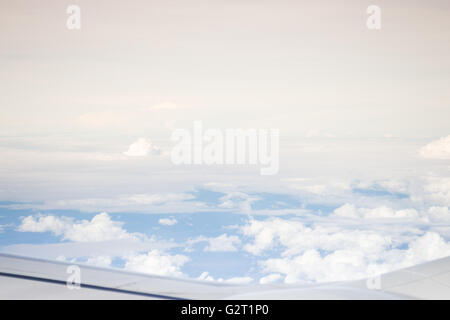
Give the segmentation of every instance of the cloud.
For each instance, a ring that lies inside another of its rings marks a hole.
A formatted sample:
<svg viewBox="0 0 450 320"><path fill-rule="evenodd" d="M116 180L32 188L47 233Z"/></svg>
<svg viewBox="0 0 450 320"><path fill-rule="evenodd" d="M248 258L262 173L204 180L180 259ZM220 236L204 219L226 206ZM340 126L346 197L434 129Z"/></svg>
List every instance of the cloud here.
<svg viewBox="0 0 450 320"><path fill-rule="evenodd" d="M161 153L161 149L153 145L150 139L140 138L130 145L127 151L123 153L125 155L131 157L142 157L146 156L151 153L152 154L157 155Z"/></svg>
<svg viewBox="0 0 450 320"><path fill-rule="evenodd" d="M169 241L160 241L153 237L149 238L141 233L131 233L122 228L122 222L112 221L106 212L93 217L90 221L86 220L78 221L67 217L45 216L29 216L24 218L17 231L24 232L50 232L69 242L50 244L16 245L4 247L4 252L23 254L30 256L52 259L61 259L68 261L88 264L101 267L110 267L114 258L118 258L125 262L124 268L128 270L167 276L183 276L180 267L188 261L188 257L181 255L170 255L164 251L179 245Z"/></svg>
<svg viewBox="0 0 450 320"><path fill-rule="evenodd" d="M302 178L298 179L293 178L284 179L290 183L290 188L297 190L304 194L310 194L321 197L326 196L342 194L351 190L349 182L341 181L330 181L330 179L325 179L321 178L317 179L306 179Z"/></svg>
<svg viewBox="0 0 450 320"><path fill-rule="evenodd" d="M197 279L199 280L208 281L217 281L207 272L203 272Z"/></svg>
<svg viewBox="0 0 450 320"><path fill-rule="evenodd" d="M234 278L230 278L226 280L225 281L225 282L233 284L248 284L252 282L253 282L253 278L249 277L232 277Z"/></svg>
<svg viewBox="0 0 450 320"><path fill-rule="evenodd" d="M178 221L174 218L162 218L158 220L158 223L165 226L171 226L175 225Z"/></svg>
<svg viewBox="0 0 450 320"><path fill-rule="evenodd" d="M101 256L97 256L89 257L87 261L86 260L86 264L93 265L99 267L110 267L112 262L112 260L110 256L106 256L102 255Z"/></svg>
<svg viewBox="0 0 450 320"><path fill-rule="evenodd" d="M384 226L370 225L370 229L355 229L355 225L345 226L336 226L331 223L307 225L300 221L276 218L263 221L251 220L242 227L243 234L253 240L244 246L244 250L252 254L263 257L265 253L271 253L271 257L267 259L261 259L258 263L263 273L283 275L285 283L307 283L341 281L352 280L383 273L450 255L450 244L436 232L431 231L425 232L406 226L403 230L395 225L391 228ZM279 257L273 257L274 249L279 253ZM269 281L272 277L266 279L262 277L259 282ZM439 211L439 215L447 213ZM277 281L280 277L273 276Z"/></svg>
<svg viewBox="0 0 450 320"><path fill-rule="evenodd" d="M444 257L450 255L450 244L444 240L436 233L429 232L410 243L407 249L404 250L387 248L378 255L374 256L370 256L363 250L356 247L337 250L327 254L321 254L319 249L310 249L296 256L271 259L259 262L265 272L277 272L285 275L284 283L309 282L321 282L344 281L362 278L372 275L379 274L397 269L415 265L419 263Z"/></svg>
<svg viewBox="0 0 450 320"><path fill-rule="evenodd" d="M227 279L220 278L216 279L215 279L207 272L203 272L197 279L199 280L217 282L221 282L235 284L248 284L252 282L253 282L253 278L249 277L234 277Z"/></svg>
<svg viewBox="0 0 450 320"><path fill-rule="evenodd" d="M450 135L446 136L448 137L443 137L437 140L433 141L426 145L420 148L419 152L422 157L430 159L450 159Z"/></svg>
<svg viewBox="0 0 450 320"><path fill-rule="evenodd" d="M103 212L93 217L91 221L85 220L78 222L66 217L58 217L50 215L46 216L30 216L23 218L21 224L17 230L21 232L50 232L58 236L62 236L62 240L67 240L75 242L96 242L112 240L137 240L143 236L137 233L129 233L122 228L122 222L112 221L107 213Z"/></svg>
<svg viewBox="0 0 450 320"><path fill-rule="evenodd" d="M407 181L398 180L394 179L383 179L385 180L365 181L359 181L354 184L355 188L362 189L380 191L385 191L391 193L409 193L409 186Z"/></svg>
<svg viewBox="0 0 450 320"><path fill-rule="evenodd" d="M56 209L77 209L86 212L99 212L103 211L110 212L125 212L160 213L196 212L207 209L213 210L200 201L185 201L195 199L194 195L187 193L152 193L150 194L143 194L121 195L110 198L95 198L75 199L47 201L42 204L29 203L8 205L8 207L18 210L31 208L43 210Z"/></svg>
<svg viewBox="0 0 450 320"><path fill-rule="evenodd" d="M283 278L281 274L277 273L272 273L274 274L270 274L264 277L260 278L259 283L262 284L266 284L278 282L279 280Z"/></svg>
<svg viewBox="0 0 450 320"><path fill-rule="evenodd" d="M209 244L202 250L208 252L234 252L238 250L237 247L241 245L241 240L236 236L232 235L228 236L226 233L216 237L212 237L208 238L203 236L196 237L196 238L188 240L187 251L192 251L191 247L197 243L203 242L207 242Z"/></svg>
<svg viewBox="0 0 450 320"><path fill-rule="evenodd" d="M441 221L450 222L450 211L448 207L441 207L433 206L428 209L428 215L431 221Z"/></svg>
<svg viewBox="0 0 450 320"><path fill-rule="evenodd" d="M159 193L155 194L137 194L123 198L125 199L138 204L153 205L160 205L167 202L182 201L192 199L194 195L183 193Z"/></svg>
<svg viewBox="0 0 450 320"><path fill-rule="evenodd" d="M83 264L87 259L96 264L95 258L100 257L117 258L121 259L128 256L133 252L138 253L156 249L163 251L169 250L181 246L171 241L160 240L154 237L143 237L139 240L131 239L125 240L121 239L96 242L66 242L39 244L16 244L3 246L1 251L7 253L25 256L47 259L51 260L62 256L67 257L71 260L78 261Z"/></svg>
<svg viewBox="0 0 450 320"><path fill-rule="evenodd" d="M450 206L450 177L429 177L423 189L424 193L419 195L418 198L422 197L426 200L430 201L436 205L441 205Z"/></svg>
<svg viewBox="0 0 450 320"><path fill-rule="evenodd" d="M54 216L48 215L50 216L38 216L36 217L32 216L24 217L20 225L17 230L21 232L37 232L41 233L46 232L51 232L58 236L63 234L72 224L72 222L69 218L65 217L59 218Z"/></svg>
<svg viewBox="0 0 450 320"><path fill-rule="evenodd" d="M234 235L228 236L227 234L223 234L219 236L214 238L209 238L206 240L210 243L205 247L204 251L219 252L230 252L237 251L237 247L235 246L239 246L241 242L239 238L236 236L232 236Z"/></svg>
<svg viewBox="0 0 450 320"><path fill-rule="evenodd" d="M417 220L420 216L416 209L412 209L394 210L391 208L385 206L381 206L376 208L371 209L365 208L357 208L351 204L344 204L344 205L334 210L332 217L354 218L371 219L408 219Z"/></svg>
<svg viewBox="0 0 450 320"><path fill-rule="evenodd" d="M298 220L275 218L271 218L263 221L254 220L252 219L240 228L243 235L253 240L244 246L244 250L254 255L260 255L264 252L276 248L280 250L283 256L291 256L312 248L320 248L321 250L330 251L339 250L343 248L362 248L366 253L375 254L381 252L384 248L390 246L392 242L392 238L374 230L361 230L355 229L351 225L349 229L340 226L328 225L314 224L310 226Z"/></svg>
<svg viewBox="0 0 450 320"><path fill-rule="evenodd" d="M180 269L185 263L189 261L188 257L184 255L174 255L166 254L158 250L151 250L144 254L133 255L127 258L127 261L125 265L125 269L127 270L163 276L183 277L184 275Z"/></svg>
<svg viewBox="0 0 450 320"><path fill-rule="evenodd" d="M256 196L252 196L242 192L231 192L220 198L220 202L219 207L221 208L238 210L243 213L250 213L252 210L251 204L255 202L262 199Z"/></svg>

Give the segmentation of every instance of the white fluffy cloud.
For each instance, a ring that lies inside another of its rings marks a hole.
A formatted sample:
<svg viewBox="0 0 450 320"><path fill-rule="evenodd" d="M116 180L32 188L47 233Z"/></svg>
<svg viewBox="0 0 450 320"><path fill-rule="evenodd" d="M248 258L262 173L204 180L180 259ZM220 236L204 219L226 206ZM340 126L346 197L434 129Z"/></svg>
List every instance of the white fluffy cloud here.
<svg viewBox="0 0 450 320"><path fill-rule="evenodd" d="M214 252L237 251L237 246L239 246L241 242L240 239L236 236L230 235L229 237L227 234L223 234L219 236L214 238L210 238L207 240L209 244L205 248L204 250Z"/></svg>
<svg viewBox="0 0 450 320"><path fill-rule="evenodd" d="M161 150L157 147L153 145L150 139L140 138L130 145L127 151L123 153L125 155L131 157L142 157L146 156L151 153L152 154L160 154Z"/></svg>
<svg viewBox="0 0 450 320"><path fill-rule="evenodd" d="M70 226L72 222L69 218L65 217L60 218L55 216L48 215L50 216L38 216L36 217L32 216L28 216L23 219L20 226L18 227L18 231L23 232L51 232L56 235L60 235L64 233Z"/></svg>
<svg viewBox="0 0 450 320"><path fill-rule="evenodd" d="M65 217L59 217L51 215L45 216L30 216L23 218L21 224L17 230L21 232L50 232L58 236L62 236L63 239L75 242L96 242L114 240L138 240L142 235L135 233L129 233L122 228L122 222L112 221L108 214L104 212L93 217L91 221L85 220L77 222L72 219Z"/></svg>
<svg viewBox="0 0 450 320"><path fill-rule="evenodd" d="M263 221L251 220L242 227L243 234L252 240L244 246L244 250L255 255L261 255L273 249L277 249L280 253L279 257L259 260L259 264L263 272L270 274L260 279L261 284L281 279L276 274L283 275L285 283L343 281L367 277L450 255L450 244L436 232L424 232L418 231L413 228L406 228L407 233L417 233L418 235L400 237L398 231L391 234L390 229L383 230L375 227L359 230L353 226L349 228L335 226L331 224L322 224L307 225L297 220L290 220L277 218ZM439 216L447 214L439 209L433 209Z"/></svg>
<svg viewBox="0 0 450 320"><path fill-rule="evenodd" d="M448 137L443 137L437 140L433 141L426 145L421 148L420 148L419 152L422 157L432 159L450 159L450 135L446 136Z"/></svg>
<svg viewBox="0 0 450 320"><path fill-rule="evenodd" d="M161 225L167 226L171 226L175 225L178 221L174 218L162 218L158 220L158 223Z"/></svg>
<svg viewBox="0 0 450 320"><path fill-rule="evenodd" d="M183 277L184 275L181 271L181 267L190 259L184 255L172 255L164 253L158 250L151 250L144 254L139 254L128 257L125 265L125 269L132 271L164 276Z"/></svg>
<svg viewBox="0 0 450 320"><path fill-rule="evenodd" d="M375 254L381 251L385 247L390 245L391 238L378 234L374 231L346 230L337 227L327 226L313 226L309 227L299 221L276 218L263 221L252 220L241 228L244 235L253 239L253 242L248 243L244 246L244 250L255 255L259 255L267 250L273 249L278 244L283 248L282 255L287 256L295 255L311 248L321 248L322 250L331 251L347 248L358 247L363 248L367 253Z"/></svg>
<svg viewBox="0 0 450 320"><path fill-rule="evenodd" d="M273 283L277 282L283 278L281 274L277 273L272 273L274 274L270 274L264 277L260 278L259 283L262 284L266 284Z"/></svg>
<svg viewBox="0 0 450 320"><path fill-rule="evenodd" d="M241 244L241 240L236 236L232 235L228 236L226 233L215 237L209 237L200 236L193 239L188 240L188 246L187 251L191 251L192 245L202 242L206 242L208 243L204 250L204 251L215 252L234 252L238 250L238 248Z"/></svg>
<svg viewBox="0 0 450 320"><path fill-rule="evenodd" d="M343 281L362 278L418 264L424 262L444 257L450 255L450 244L443 239L437 233L429 232L409 243L407 250L391 249L387 248L376 256L371 256L359 248L349 248L335 251L324 255L320 253L318 249L313 249L307 250L302 254L290 257L270 259L261 262L261 265L266 272L279 272L286 276L284 280L286 283L307 282L320 282Z"/></svg>
<svg viewBox="0 0 450 320"><path fill-rule="evenodd" d="M234 277L227 279L220 278L216 279L214 279L208 272L204 272L197 278L198 280L209 281L222 282L234 284L242 284L240 285L248 284L252 282L253 282L253 278L249 277Z"/></svg>

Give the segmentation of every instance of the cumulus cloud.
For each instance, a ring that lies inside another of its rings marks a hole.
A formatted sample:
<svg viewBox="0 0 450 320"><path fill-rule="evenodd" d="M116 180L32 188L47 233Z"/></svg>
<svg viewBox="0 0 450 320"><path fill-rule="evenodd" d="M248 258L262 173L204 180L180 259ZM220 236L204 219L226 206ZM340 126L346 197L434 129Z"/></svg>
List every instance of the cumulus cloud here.
<svg viewBox="0 0 450 320"><path fill-rule="evenodd" d="M48 216L28 216L22 219L21 225L16 229L21 232L51 232L58 236L64 233L72 224L72 220L66 217L58 217L50 215Z"/></svg>
<svg viewBox="0 0 450 320"><path fill-rule="evenodd" d="M34 250L40 247L39 254L45 255L46 247L51 254L55 254L59 251L58 257L62 260L83 263L101 267L110 267L114 257L120 258L125 264L124 268L128 270L153 274L179 277L184 276L180 268L189 260L187 256L181 255L172 255L164 251L177 245L172 243L156 241L153 237L151 238L139 233L131 233L124 229L121 222L111 220L107 213L101 213L88 220L76 221L72 218L47 215L29 216L22 219L22 223L17 230L21 232L50 232L69 242L59 244L39 245L34 245Z"/></svg>
<svg viewBox="0 0 450 320"><path fill-rule="evenodd" d="M156 155L161 153L161 149L153 145L150 139L140 138L130 145L127 151L123 153L125 155L131 157L143 157L149 155L147 154L152 154Z"/></svg>
<svg viewBox="0 0 450 320"><path fill-rule="evenodd" d="M23 218L21 224L17 230L21 232L50 232L58 236L62 236L63 240L67 240L75 242L96 242L114 240L138 240L142 235L135 233L129 233L122 228L122 222L112 221L108 214L104 212L93 217L91 221L85 220L77 222L72 219L65 217L59 217L51 215L43 216L30 216Z"/></svg>
<svg viewBox="0 0 450 320"><path fill-rule="evenodd" d="M207 239L208 243L210 243L206 246L204 250L207 251L216 252L237 251L237 247L236 246L240 245L241 241L240 240L237 236L232 236L234 235L228 236L227 234L223 234L217 237Z"/></svg>
<svg viewBox="0 0 450 320"><path fill-rule="evenodd" d="M318 250L314 249L306 250L303 254L293 257L269 259L265 261L260 262L265 272L278 272L285 275L284 283L333 281L346 280L350 277L361 278L365 275L360 269L364 264L363 257L358 252L346 251L340 251L332 253L322 258Z"/></svg>
<svg viewBox="0 0 450 320"><path fill-rule="evenodd" d="M186 262L190 261L188 257L184 255L172 255L164 253L158 250L151 250L144 254L139 254L128 257L125 265L125 269L127 270L151 274L155 275L166 276L181 277L186 276L181 272L181 268Z"/></svg>
<svg viewBox="0 0 450 320"><path fill-rule="evenodd" d="M171 226L175 225L178 221L174 218L162 218L158 220L158 223L165 226Z"/></svg>
<svg viewBox="0 0 450 320"><path fill-rule="evenodd" d="M374 231L360 230L344 230L337 227L325 226L308 226L297 220L292 220L277 218L272 218L264 221L252 220L241 228L242 233L247 237L249 237L254 240L244 246L244 250L255 255L259 255L265 251L272 249L277 245L281 245L282 250L282 255L286 256L295 255L311 248L320 248L323 250L331 251L338 250L342 248L351 248L356 247L363 248L367 253L375 254L383 250L383 248L390 245L391 241L390 237L385 236L378 234Z"/></svg>
<svg viewBox="0 0 450 320"><path fill-rule="evenodd" d="M432 159L450 159L450 135L446 136L448 137L443 137L437 140L433 141L426 145L420 148L419 152L422 157Z"/></svg>
<svg viewBox="0 0 450 320"><path fill-rule="evenodd" d="M418 236L404 237L398 236L398 232L392 234L387 230L380 230L376 228L359 230L352 227L347 229L328 224L305 225L302 221L273 218L263 221L251 220L242 227L243 234L253 240L244 246L244 250L255 255L261 255L275 248L279 250L280 256L260 260L259 265L262 271L270 275L259 279L261 283L281 279L274 274L282 275L284 283L306 283L340 281L356 279L367 277L450 255L450 244L436 232L422 232ZM435 209L439 216L447 213L439 209ZM420 232L406 228L407 234Z"/></svg>
<svg viewBox="0 0 450 320"><path fill-rule="evenodd" d="M264 277L260 278L259 283L262 284L266 284L273 283L277 282L283 278L281 274L277 273L272 273L274 274L270 274Z"/></svg>
<svg viewBox="0 0 450 320"><path fill-rule="evenodd" d="M199 280L206 281L217 281L207 272L203 272L197 279Z"/></svg>
<svg viewBox="0 0 450 320"><path fill-rule="evenodd" d="M202 242L206 242L208 243L204 250L204 251L215 252L234 252L238 250L238 248L241 244L241 240L236 236L232 235L228 236L226 233L215 237L210 237L210 238L202 236L197 237L193 239L188 240L188 246L187 251L191 251L192 245Z"/></svg>
<svg viewBox="0 0 450 320"><path fill-rule="evenodd" d="M235 284L243 284L241 285L248 284L252 282L253 282L253 278L249 277L234 277L227 279L220 278L216 279L214 279L208 272L204 272L196 279L206 281L221 282Z"/></svg>

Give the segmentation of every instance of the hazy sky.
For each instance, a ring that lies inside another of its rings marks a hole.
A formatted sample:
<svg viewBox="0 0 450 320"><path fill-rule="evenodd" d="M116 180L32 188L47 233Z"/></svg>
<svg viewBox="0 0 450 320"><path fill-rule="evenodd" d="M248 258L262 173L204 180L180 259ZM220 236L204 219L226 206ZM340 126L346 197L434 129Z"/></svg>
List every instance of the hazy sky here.
<svg viewBox="0 0 450 320"><path fill-rule="evenodd" d="M0 88L1 92L0 143L9 159L2 159L4 174L14 173L10 179L17 183L17 171L34 170L33 177L21 175L24 184L30 179L44 179L46 173L60 166L63 176L81 161L92 153L103 159L125 151L132 142L141 137L151 139L155 145L170 148L169 138L174 128L192 128L192 120L201 120L206 128L281 128L281 153L288 153L280 172L289 172L289 177L305 167L301 162L309 156L295 146L308 137L360 140L352 149L357 157L372 138L390 137L413 140L418 146L448 134L450 114L450 78L449 3L445 1L380 1L382 28L377 31L366 29L367 7L373 3L364 1L322 1L313 3L300 1L111 1L77 1L81 11L81 30L68 30L66 26L68 1L1 1L0 26ZM167 160L153 159L146 165L167 164ZM115 175L133 167L126 163L124 168L115 170ZM383 159L386 146L376 152ZM28 193L31 197L38 189L34 185ZM157 186L162 189L169 185L168 181ZM28 154L39 150L39 155ZM292 168L287 163L296 161ZM35 177L42 170L42 177Z"/></svg>
<svg viewBox="0 0 450 320"><path fill-rule="evenodd" d="M81 31L71 31L66 28L66 9L69 1L1 1L0 38L1 67L0 80L2 113L1 122L1 136L56 134L75 137L93 133L109 136L132 134L142 135L151 134L154 139L167 137L164 123L190 124L193 119L200 118L213 127L282 127L286 136L297 138L312 130L325 131L338 136L379 137L386 133L404 137L439 137L447 134L449 114L450 48L449 1L378 1L382 14L382 28L378 31L368 30L366 26L368 1L243 1L78 1L81 11ZM142 113L143 109L159 103L177 104L177 110Z"/></svg>

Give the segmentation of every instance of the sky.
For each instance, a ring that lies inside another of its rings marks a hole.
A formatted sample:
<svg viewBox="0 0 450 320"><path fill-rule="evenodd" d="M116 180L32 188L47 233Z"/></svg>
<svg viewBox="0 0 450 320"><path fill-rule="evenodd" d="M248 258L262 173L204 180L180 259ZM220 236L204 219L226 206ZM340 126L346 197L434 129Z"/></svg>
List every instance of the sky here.
<svg viewBox="0 0 450 320"><path fill-rule="evenodd" d="M194 279L243 283L310 283L358 279L450 255L450 2L443 0L419 1L294 1L290 0L176 1L0 1L0 252ZM274 175L260 175L261 165L175 164L170 156L175 144L171 137L176 129L194 130L194 122L200 120L205 130L250 129L279 130L279 170ZM370 4L381 9L381 29L371 31L366 25ZM68 5L80 7L80 29L67 29Z"/></svg>

